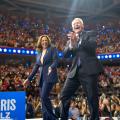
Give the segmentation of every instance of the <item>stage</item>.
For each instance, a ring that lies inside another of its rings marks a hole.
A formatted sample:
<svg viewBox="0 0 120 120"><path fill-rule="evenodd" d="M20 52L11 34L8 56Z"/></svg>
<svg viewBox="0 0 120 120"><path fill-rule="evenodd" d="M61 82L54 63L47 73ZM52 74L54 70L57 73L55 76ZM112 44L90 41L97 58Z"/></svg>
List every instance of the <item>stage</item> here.
<svg viewBox="0 0 120 120"><path fill-rule="evenodd" d="M110 120L109 117L101 117L100 120ZM36 118L34 119L25 119L28 120L43 120L43 118ZM113 120L120 120L120 117L112 117ZM86 120L86 118L82 118L81 120ZM72 120L70 119L69 119L67 120Z"/></svg>

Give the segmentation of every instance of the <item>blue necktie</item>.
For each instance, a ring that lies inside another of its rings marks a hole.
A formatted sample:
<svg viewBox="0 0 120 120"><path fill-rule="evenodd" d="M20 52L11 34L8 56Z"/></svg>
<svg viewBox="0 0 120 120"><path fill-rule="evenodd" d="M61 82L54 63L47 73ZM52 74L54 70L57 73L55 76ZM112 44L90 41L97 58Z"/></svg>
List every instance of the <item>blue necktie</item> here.
<svg viewBox="0 0 120 120"><path fill-rule="evenodd" d="M80 57L79 56L77 62L78 68L81 64Z"/></svg>

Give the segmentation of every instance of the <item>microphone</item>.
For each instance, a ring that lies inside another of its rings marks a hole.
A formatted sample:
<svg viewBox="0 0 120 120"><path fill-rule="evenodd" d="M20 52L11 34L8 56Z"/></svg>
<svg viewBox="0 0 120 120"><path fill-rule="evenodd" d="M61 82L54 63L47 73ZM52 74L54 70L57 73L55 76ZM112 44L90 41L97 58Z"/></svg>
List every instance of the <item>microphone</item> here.
<svg viewBox="0 0 120 120"><path fill-rule="evenodd" d="M67 36L70 41L71 37L71 34L76 33L74 31L70 31L67 35Z"/></svg>
<svg viewBox="0 0 120 120"><path fill-rule="evenodd" d="M79 37L79 33L74 32L76 31L72 31L68 33L67 36L69 40L71 40L71 36L75 34L75 36L77 39L78 41Z"/></svg>

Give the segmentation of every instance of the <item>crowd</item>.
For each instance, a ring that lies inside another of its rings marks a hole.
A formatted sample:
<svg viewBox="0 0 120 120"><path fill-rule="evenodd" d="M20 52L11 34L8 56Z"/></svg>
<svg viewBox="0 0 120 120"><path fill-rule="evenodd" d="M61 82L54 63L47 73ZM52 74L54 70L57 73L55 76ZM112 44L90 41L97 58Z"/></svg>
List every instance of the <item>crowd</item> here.
<svg viewBox="0 0 120 120"><path fill-rule="evenodd" d="M112 116L119 116L120 114L120 98L119 91L120 83L119 79L120 73L120 67L118 66L105 66L105 71L107 74L108 75L101 74L99 78L99 97L100 115L103 116L109 116L111 112L112 114ZM22 65L17 66L3 65L0 66L0 91L21 91L25 90L24 86L22 85L23 81L27 78L32 69L33 64L30 66L25 66L21 64ZM34 79L26 89L27 93L26 102L27 106L28 106L26 110L27 110L26 115L27 118L36 117L41 117L41 111L40 113L41 108L41 104L39 96L39 89L37 81L36 81L39 76L37 74ZM61 90L63 85L66 78L66 74L68 70L68 68L60 67L58 70L59 82L57 83L56 84L53 89L50 96L55 110L54 110L58 117L59 117L59 94ZM79 111L79 115L82 116L86 117L89 116L88 106L87 104L86 97L82 89L82 87L80 87L78 91L76 93L73 99L74 101L74 106L71 101L72 106L77 107Z"/></svg>
<svg viewBox="0 0 120 120"><path fill-rule="evenodd" d="M20 16L12 15L6 15L0 14L0 46L18 47L23 48L29 48L34 49L36 41L40 35L47 34L51 37L53 43L57 43L55 42L61 40L64 40L64 33L65 31L61 24L56 23L53 21L49 22L51 23L46 23L44 19L37 18L33 17Z"/></svg>
<svg viewBox="0 0 120 120"><path fill-rule="evenodd" d="M102 26L102 28L98 30L99 32L97 39L97 43L98 47L97 49L97 53L109 53L118 52L120 51L119 47L120 49L120 40L119 42L120 36L120 26L118 23L117 26L114 24L111 25L110 23L107 23L106 26Z"/></svg>
<svg viewBox="0 0 120 120"><path fill-rule="evenodd" d="M58 19L57 20L55 19L50 20L42 19L39 17L33 17L21 16L5 14L0 13L0 46L6 46L13 47L26 48L35 49L36 43L37 40L39 36L43 34L47 34L51 37L52 41L59 49L63 48L64 45L66 41L66 34L72 29L68 27L68 23L62 20L62 21ZM98 32L97 43L98 47L96 52L99 53L108 53L119 52L120 50L120 41L119 43L120 35L120 25L118 20L117 23L112 22L114 21L109 21L103 24L105 25L101 24L100 25L97 23L91 28L91 26L90 25L86 25L85 28L86 30L90 29L94 29Z"/></svg>

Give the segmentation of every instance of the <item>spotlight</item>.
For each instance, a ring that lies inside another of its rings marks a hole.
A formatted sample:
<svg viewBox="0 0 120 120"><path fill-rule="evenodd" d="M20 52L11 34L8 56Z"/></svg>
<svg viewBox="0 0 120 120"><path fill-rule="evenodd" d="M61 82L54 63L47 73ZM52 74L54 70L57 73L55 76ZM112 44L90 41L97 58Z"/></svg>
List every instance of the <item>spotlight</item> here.
<svg viewBox="0 0 120 120"><path fill-rule="evenodd" d="M97 58L100 59L100 56L98 54Z"/></svg>
<svg viewBox="0 0 120 120"><path fill-rule="evenodd" d="M23 55L25 52L25 50L22 50Z"/></svg>
<svg viewBox="0 0 120 120"><path fill-rule="evenodd" d="M102 54L101 59L104 59L104 55L103 56Z"/></svg>
<svg viewBox="0 0 120 120"><path fill-rule="evenodd" d="M110 55L107 57L112 58L112 55Z"/></svg>
<svg viewBox="0 0 120 120"><path fill-rule="evenodd" d="M117 56L113 55L112 54L112 58L115 58Z"/></svg>
<svg viewBox="0 0 120 120"><path fill-rule="evenodd" d="M108 57L108 55L105 55L106 60Z"/></svg>
<svg viewBox="0 0 120 120"><path fill-rule="evenodd" d="M35 55L39 54L37 53L39 52L35 51Z"/></svg>
<svg viewBox="0 0 120 120"><path fill-rule="evenodd" d="M34 54L34 51L31 51L31 54Z"/></svg>
<svg viewBox="0 0 120 120"><path fill-rule="evenodd" d="M120 56L118 53L116 56L118 59Z"/></svg>
<svg viewBox="0 0 120 120"><path fill-rule="evenodd" d="M28 55L30 53L28 49L26 52Z"/></svg>
<svg viewBox="0 0 120 120"><path fill-rule="evenodd" d="M16 53L16 51L17 50L13 49L13 53Z"/></svg>
<svg viewBox="0 0 120 120"><path fill-rule="evenodd" d="M59 52L58 55L60 57L62 57L63 56L62 52Z"/></svg>
<svg viewBox="0 0 120 120"><path fill-rule="evenodd" d="M6 47L5 49L3 49L4 52L8 52L7 51Z"/></svg>
<svg viewBox="0 0 120 120"><path fill-rule="evenodd" d="M21 53L21 50L17 50L18 53Z"/></svg>
<svg viewBox="0 0 120 120"><path fill-rule="evenodd" d="M8 49L8 52L11 53L13 51L10 49Z"/></svg>

